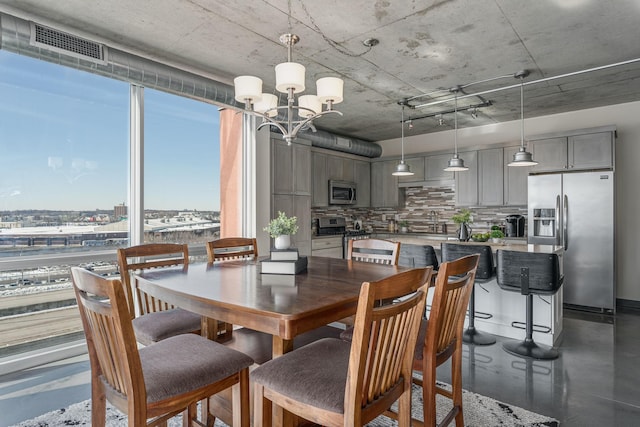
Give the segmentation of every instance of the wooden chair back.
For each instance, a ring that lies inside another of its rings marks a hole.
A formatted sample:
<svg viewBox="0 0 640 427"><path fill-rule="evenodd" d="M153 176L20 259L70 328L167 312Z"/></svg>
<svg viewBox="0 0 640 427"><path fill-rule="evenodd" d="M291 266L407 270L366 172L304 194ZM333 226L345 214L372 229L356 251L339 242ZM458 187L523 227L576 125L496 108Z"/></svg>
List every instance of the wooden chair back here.
<svg viewBox="0 0 640 427"><path fill-rule="evenodd" d="M206 245L209 263L222 260L226 260L250 258L258 258L258 253L257 242L255 238L230 237L212 241L208 241Z"/></svg>
<svg viewBox="0 0 640 427"><path fill-rule="evenodd" d="M72 280L86 338L91 368L92 382L92 394L96 393L103 394L94 389L99 382L105 383L104 392L108 400L121 410L127 407L146 408L146 390L142 373L142 367L125 292L120 280L114 279L110 280L75 266L72 270Z"/></svg>
<svg viewBox="0 0 640 427"><path fill-rule="evenodd" d="M392 242L387 240L377 239L360 239L356 240L349 240L348 244L347 259L358 261L377 263L381 264L398 265L398 261L400 250L400 242Z"/></svg>
<svg viewBox="0 0 640 427"><path fill-rule="evenodd" d="M423 346L422 351L416 351L416 355L421 352L421 357L416 357L413 362L413 369L422 372L423 381L414 378L414 383L422 385L423 389L424 415L424 426L436 426L435 415L436 408L435 399L436 393L443 395L453 400L453 407L440 425L447 425L455 418L457 425L464 425L462 411L462 380L461 376L462 350L462 343L465 315L474 283L480 255L474 254L441 264L437 274L428 322L423 321L426 333L424 342L416 344ZM436 367L444 363L451 357L452 392L436 385Z"/></svg>
<svg viewBox="0 0 640 427"><path fill-rule="evenodd" d="M432 266L402 272L380 281L371 283L365 282L361 288L352 340L345 397L345 420L356 420L357 425L363 425L382 413L404 394L408 393L409 399L405 402L410 406L410 399L412 364L420 321L424 312L427 292L432 272ZM377 305L378 300L395 300L395 302L382 306ZM397 297L416 292L408 298L397 299Z"/></svg>
<svg viewBox="0 0 640 427"><path fill-rule="evenodd" d="M175 307L141 291L132 279L134 273L147 269L177 266L187 267L189 262L188 244L161 243L152 243L117 249L117 255L121 279L127 293L127 300L132 319L136 313L133 295L135 294L139 315L176 308Z"/></svg>

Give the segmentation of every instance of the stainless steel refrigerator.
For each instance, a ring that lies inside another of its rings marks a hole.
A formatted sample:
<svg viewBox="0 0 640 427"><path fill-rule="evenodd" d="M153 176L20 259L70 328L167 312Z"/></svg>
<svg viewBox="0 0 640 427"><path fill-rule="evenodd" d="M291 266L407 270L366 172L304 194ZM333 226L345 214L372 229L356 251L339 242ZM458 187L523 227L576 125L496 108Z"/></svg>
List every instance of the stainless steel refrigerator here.
<svg viewBox="0 0 640 427"><path fill-rule="evenodd" d="M614 210L614 173L606 171L535 175L528 176L528 243L548 245L564 245L563 266L564 277L563 292L564 303L595 311L615 313Z"/></svg>

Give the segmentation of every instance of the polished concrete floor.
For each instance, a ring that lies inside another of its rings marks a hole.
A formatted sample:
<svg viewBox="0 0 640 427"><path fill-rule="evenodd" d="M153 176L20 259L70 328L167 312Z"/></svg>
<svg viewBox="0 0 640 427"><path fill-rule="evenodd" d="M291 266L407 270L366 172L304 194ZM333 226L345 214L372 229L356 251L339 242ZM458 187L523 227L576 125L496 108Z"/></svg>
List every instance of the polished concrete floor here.
<svg viewBox="0 0 640 427"><path fill-rule="evenodd" d="M512 356L502 350L502 339L498 337L498 343L490 346L465 346L463 373L464 388L515 405L559 419L561 426L640 426L640 312L621 311L614 317L583 313L565 310L565 333L559 348L561 355L557 360L549 362L532 361ZM18 422L90 397L88 362L85 355L56 363L0 377L0 427L10 426ZM446 364L439 374L441 381L449 381Z"/></svg>

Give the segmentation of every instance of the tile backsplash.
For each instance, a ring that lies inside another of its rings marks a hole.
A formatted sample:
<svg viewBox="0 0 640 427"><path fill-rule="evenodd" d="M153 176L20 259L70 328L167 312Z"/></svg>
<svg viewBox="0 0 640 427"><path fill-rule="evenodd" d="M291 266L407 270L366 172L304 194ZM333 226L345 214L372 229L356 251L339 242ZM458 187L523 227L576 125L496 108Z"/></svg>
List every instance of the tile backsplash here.
<svg viewBox="0 0 640 427"><path fill-rule="evenodd" d="M312 208L312 218L316 218L328 216L341 216L347 218L347 228L352 228L355 219L362 219L364 229L371 227L374 232L388 232L388 219L408 220L409 224L409 231L420 233L442 233L444 227L448 234L455 234L457 226L450 218L462 208L455 207L455 190L452 185L444 185L436 187L409 187L400 191L405 191L405 203L403 208L354 208L342 206L334 206L323 208ZM473 215L473 222L471 226L474 233L488 231L492 225L504 225L504 220L507 215L516 214L527 216L527 206L516 207L512 206L497 206L495 207L476 207L470 208Z"/></svg>

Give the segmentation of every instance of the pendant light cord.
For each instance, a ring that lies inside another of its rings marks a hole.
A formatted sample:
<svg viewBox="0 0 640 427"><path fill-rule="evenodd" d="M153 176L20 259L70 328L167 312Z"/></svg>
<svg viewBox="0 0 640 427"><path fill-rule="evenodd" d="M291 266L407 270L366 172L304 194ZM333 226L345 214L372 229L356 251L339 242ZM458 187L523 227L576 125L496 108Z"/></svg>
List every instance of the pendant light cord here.
<svg viewBox="0 0 640 427"><path fill-rule="evenodd" d="M454 156L456 157L458 156L457 145L457 95L457 91L455 92L454 103L454 150L455 148Z"/></svg>
<svg viewBox="0 0 640 427"><path fill-rule="evenodd" d="M404 161L404 109L404 105L402 106L401 115L401 159L403 163Z"/></svg>
<svg viewBox="0 0 640 427"><path fill-rule="evenodd" d="M521 147L524 148L524 104L523 97L524 97L523 93L524 93L523 89L524 85L523 81L524 77L522 76L520 77L521 81L520 87L521 95Z"/></svg>

